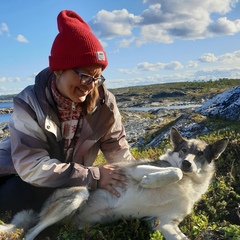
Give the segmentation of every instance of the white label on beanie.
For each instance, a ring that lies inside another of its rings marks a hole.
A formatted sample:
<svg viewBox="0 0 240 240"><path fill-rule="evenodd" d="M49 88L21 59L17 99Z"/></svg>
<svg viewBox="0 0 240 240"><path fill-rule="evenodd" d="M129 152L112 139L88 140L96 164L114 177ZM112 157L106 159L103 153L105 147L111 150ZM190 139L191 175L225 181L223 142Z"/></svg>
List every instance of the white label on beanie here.
<svg viewBox="0 0 240 240"><path fill-rule="evenodd" d="M97 51L97 56L98 60L103 60L104 62L105 58L104 52L100 51L98 53Z"/></svg>

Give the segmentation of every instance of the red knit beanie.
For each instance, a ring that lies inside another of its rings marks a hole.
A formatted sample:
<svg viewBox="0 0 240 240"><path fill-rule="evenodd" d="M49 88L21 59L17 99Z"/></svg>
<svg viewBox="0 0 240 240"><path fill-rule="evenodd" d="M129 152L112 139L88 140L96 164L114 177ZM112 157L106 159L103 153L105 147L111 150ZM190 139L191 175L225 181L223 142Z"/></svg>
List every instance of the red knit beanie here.
<svg viewBox="0 0 240 240"><path fill-rule="evenodd" d="M98 64L102 66L102 70L104 70L108 64L106 54L102 46L96 36L92 32L89 26L79 15L72 11L68 10L64 10L59 13L57 20L59 32L54 41L52 46L51 53L49 57L49 66L52 71L91 66L91 65Z"/></svg>

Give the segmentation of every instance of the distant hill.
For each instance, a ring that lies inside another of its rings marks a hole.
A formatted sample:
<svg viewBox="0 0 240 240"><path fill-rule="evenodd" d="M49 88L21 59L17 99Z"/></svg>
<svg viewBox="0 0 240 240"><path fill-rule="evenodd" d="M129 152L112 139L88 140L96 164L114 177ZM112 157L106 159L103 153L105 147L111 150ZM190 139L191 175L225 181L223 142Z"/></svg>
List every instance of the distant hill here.
<svg viewBox="0 0 240 240"><path fill-rule="evenodd" d="M236 86L240 85L240 79L220 79L216 81L209 80L211 81L182 82L178 82L159 84L150 85L129 87L125 88L111 89L110 90L115 96L119 105L123 107L130 106L140 106L149 104L154 102L166 104L166 101L173 102L179 101L201 103L206 101L212 98L218 94Z"/></svg>
<svg viewBox="0 0 240 240"><path fill-rule="evenodd" d="M10 94L8 95L0 95L0 101L9 101L13 99L16 95L17 94Z"/></svg>
<svg viewBox="0 0 240 240"><path fill-rule="evenodd" d="M211 80L207 81L181 82L166 83L141 86L126 87L122 88L113 89L109 89L116 97L118 103L127 105L132 104L138 105L139 104L144 103L159 102L167 100L171 101L187 101L198 102L203 100L207 100L215 96L220 93L225 91L233 87L240 85L240 79L230 79L224 78L215 81ZM12 100L15 95L17 94L1 95L0 97L0 101Z"/></svg>

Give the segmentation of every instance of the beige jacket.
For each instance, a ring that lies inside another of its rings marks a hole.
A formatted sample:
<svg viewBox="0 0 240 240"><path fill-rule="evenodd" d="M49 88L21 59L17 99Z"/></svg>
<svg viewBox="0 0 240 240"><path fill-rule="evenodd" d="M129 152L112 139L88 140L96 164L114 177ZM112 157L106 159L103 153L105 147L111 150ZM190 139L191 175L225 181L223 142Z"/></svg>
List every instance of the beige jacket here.
<svg viewBox="0 0 240 240"><path fill-rule="evenodd" d="M95 189L97 185L97 181L100 177L98 168L92 166L99 151L102 151L108 163L134 159L129 150L129 146L125 137L125 131L122 124L120 114L114 96L103 85L104 94L104 98L99 98L95 110L90 114L84 116L81 134L75 148L72 162L66 162L63 158L63 143L57 109L51 94L50 84L53 74L48 68L38 74L34 85L28 87L15 97L14 102L14 112L10 120L9 125L11 137L11 151L12 161L17 174L25 181L35 186L50 187L65 187L83 185L88 185L90 189Z"/></svg>

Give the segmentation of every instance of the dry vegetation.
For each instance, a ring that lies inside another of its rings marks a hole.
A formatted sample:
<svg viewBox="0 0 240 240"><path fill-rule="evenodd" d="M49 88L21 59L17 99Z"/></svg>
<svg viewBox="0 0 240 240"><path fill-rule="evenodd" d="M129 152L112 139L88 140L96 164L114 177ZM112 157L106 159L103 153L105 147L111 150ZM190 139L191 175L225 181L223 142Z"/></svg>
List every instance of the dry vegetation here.
<svg viewBox="0 0 240 240"><path fill-rule="evenodd" d="M182 230L190 239L199 240L207 239L230 240L240 240L240 162L239 158L240 154L240 127L239 122L232 122L219 119L209 119L203 118L195 113L192 117L196 118L199 122L203 121L207 125L211 132L205 135L198 135L198 137L210 143L220 138L228 137L229 141L228 147L216 163L217 171L209 190L198 204L196 204L191 214L185 218L180 225ZM81 240L114 240L118 239L141 240L161 240L163 238L160 232L152 232L147 223L137 220L131 219L129 220L123 219L115 223L103 226L99 224L92 228L86 228L82 230L75 230L70 223L64 225L60 228L57 226L52 227L39 236L39 240L49 239L68 240L66 239ZM169 91L181 91L187 94L182 98L191 99L209 98L233 86L239 85L240 79L229 81L224 79L216 82L212 81L207 83L202 82L186 83L177 83L167 84L166 87ZM124 89L117 89L113 91L119 99L132 99L141 96L142 100L147 99L156 94L156 86L148 86L144 87L136 87ZM167 139L156 148L132 149L132 153L136 158L141 157L147 157L155 160L167 148L171 146L169 140ZM0 234L0 239L21 239L21 230L8 236ZM1 216L2 221L9 220L8 215ZM104 160L101 154L97 161L102 164ZM161 85L161 89L163 90L163 85Z"/></svg>

